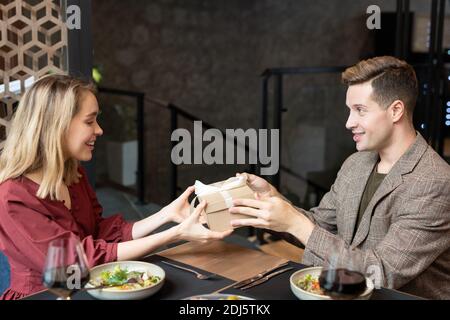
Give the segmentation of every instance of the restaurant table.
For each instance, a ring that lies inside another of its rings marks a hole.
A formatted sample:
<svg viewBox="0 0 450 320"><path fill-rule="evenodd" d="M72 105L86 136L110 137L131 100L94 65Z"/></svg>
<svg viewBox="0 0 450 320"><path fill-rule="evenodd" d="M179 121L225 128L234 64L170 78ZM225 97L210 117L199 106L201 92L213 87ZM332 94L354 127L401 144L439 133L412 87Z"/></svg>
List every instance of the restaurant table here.
<svg viewBox="0 0 450 320"><path fill-rule="evenodd" d="M296 296L291 292L289 278L292 273L307 266L302 265L282 258L269 255L263 252L220 241L216 241L205 244L189 242L144 258L141 260L161 266L166 273L165 283L159 292L147 299L154 300L177 300L200 294L221 293L245 296L259 300L297 300ZM232 289L233 283L247 278L278 265L286 261L293 269L272 278L264 283L246 290ZM418 300L422 298L391 289L382 288L374 290L370 300ZM205 274L214 273L218 275L208 280L199 280L194 274L166 265L161 261L167 261L190 268ZM46 290L29 296L23 299L38 300L56 300L55 296ZM90 300L94 299L88 292L82 291L73 295L72 300Z"/></svg>

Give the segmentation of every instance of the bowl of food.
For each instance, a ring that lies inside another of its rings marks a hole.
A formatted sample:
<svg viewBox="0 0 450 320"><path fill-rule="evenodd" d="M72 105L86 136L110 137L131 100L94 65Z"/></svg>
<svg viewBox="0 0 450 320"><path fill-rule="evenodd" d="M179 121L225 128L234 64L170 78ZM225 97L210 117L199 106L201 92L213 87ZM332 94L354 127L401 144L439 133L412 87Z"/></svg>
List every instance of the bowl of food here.
<svg viewBox="0 0 450 320"><path fill-rule="evenodd" d="M319 284L319 278L322 271L322 267L312 267L303 269L302 269L292 274L290 278L290 286L291 290L298 299L305 300L333 300L329 295L325 294ZM354 299L358 300L368 300L371 296L374 288L374 284L370 279L366 277L366 284L365 291Z"/></svg>
<svg viewBox="0 0 450 320"><path fill-rule="evenodd" d="M106 300L136 300L148 297L160 290L164 283L165 277L165 273L162 268L154 264L137 261L122 261L103 264L95 267L90 270L90 280L86 286L87 292L97 299ZM101 287L101 289L91 289L94 287Z"/></svg>

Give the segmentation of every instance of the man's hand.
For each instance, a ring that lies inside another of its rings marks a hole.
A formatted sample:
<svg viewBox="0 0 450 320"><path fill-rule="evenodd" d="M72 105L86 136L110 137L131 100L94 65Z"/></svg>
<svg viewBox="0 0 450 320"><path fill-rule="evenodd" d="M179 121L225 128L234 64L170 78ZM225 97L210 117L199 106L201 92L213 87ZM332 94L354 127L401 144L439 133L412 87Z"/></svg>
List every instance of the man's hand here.
<svg viewBox="0 0 450 320"><path fill-rule="evenodd" d="M274 187L268 182L264 179L258 176L252 174L246 173L237 173L236 176L245 176L247 180L247 183L252 190L262 197L267 197L278 196L278 193L275 187Z"/></svg>
<svg viewBox="0 0 450 320"><path fill-rule="evenodd" d="M315 225L305 216L298 211L286 201L274 196L271 197L252 199L237 199L233 201L233 206L228 210L232 213L236 213L250 215L250 219L239 219L230 221L233 227L244 226L250 226L267 229L280 232L287 232L297 237L305 246Z"/></svg>

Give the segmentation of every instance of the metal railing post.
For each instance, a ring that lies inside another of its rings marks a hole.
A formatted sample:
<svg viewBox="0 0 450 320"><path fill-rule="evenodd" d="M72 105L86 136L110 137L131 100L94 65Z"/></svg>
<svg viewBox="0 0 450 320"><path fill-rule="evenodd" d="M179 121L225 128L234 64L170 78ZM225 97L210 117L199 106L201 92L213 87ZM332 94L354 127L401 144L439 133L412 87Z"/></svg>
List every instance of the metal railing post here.
<svg viewBox="0 0 450 320"><path fill-rule="evenodd" d="M275 79L276 79L275 89L274 94L274 100L275 102L274 107L274 111L273 118L274 128L279 130L279 142L278 140L279 148L279 158L278 162L281 164L282 145L281 141L282 129L282 123L283 101L283 74L278 74ZM272 176L272 181L275 188L279 189L280 185L280 171ZM272 150L272 148L268 148L268 150Z"/></svg>
<svg viewBox="0 0 450 320"><path fill-rule="evenodd" d="M177 195L177 183L178 177L177 166L171 159L170 180L170 188L171 196L172 200L176 199ZM169 104L170 112L171 134L178 128L177 114L177 110L173 105ZM171 141L171 151L175 147L176 143L175 141Z"/></svg>
<svg viewBox="0 0 450 320"><path fill-rule="evenodd" d="M271 75L267 74L263 76L262 87L262 92L261 119L261 123L260 125L261 129L268 129L268 84L270 76ZM258 161L257 165L254 172L260 174L261 167L259 159L259 153L257 156Z"/></svg>
<svg viewBox="0 0 450 320"><path fill-rule="evenodd" d="M144 149L145 144L144 123L144 99L145 95L140 93L137 97L137 124L138 146L137 183L138 187L138 204L145 204L145 173L144 164L145 160Z"/></svg>

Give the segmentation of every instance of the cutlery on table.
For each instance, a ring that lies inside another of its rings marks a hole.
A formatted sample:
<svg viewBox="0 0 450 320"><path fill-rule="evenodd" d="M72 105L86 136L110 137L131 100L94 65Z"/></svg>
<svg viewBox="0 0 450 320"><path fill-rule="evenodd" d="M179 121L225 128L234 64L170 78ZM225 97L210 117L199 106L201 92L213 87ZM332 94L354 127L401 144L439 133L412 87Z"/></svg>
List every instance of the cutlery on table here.
<svg viewBox="0 0 450 320"><path fill-rule="evenodd" d="M265 276L253 282L246 286L240 288L240 290L245 290L253 287L263 283L267 281L271 278L285 272L290 270L294 268L292 267L288 267L278 271Z"/></svg>
<svg viewBox="0 0 450 320"><path fill-rule="evenodd" d="M259 279L260 279L274 271L276 271L275 270L288 265L288 262L286 262L266 270L256 275L238 282L232 286L233 288L237 289L245 286Z"/></svg>
<svg viewBox="0 0 450 320"><path fill-rule="evenodd" d="M198 272L192 269L187 268L185 267L170 263L166 261L160 261L163 263L170 266L186 271L190 272L196 275L197 278L201 280L207 280L217 276L216 274L212 274L206 275Z"/></svg>

